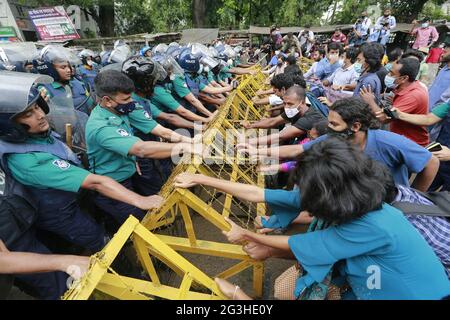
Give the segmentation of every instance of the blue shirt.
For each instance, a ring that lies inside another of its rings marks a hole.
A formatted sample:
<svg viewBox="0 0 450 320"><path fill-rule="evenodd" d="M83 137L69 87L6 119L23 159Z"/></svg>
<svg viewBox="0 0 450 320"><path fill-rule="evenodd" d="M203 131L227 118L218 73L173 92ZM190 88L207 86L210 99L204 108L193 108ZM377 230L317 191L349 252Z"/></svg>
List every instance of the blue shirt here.
<svg viewBox="0 0 450 320"><path fill-rule="evenodd" d="M441 99L445 91L449 89L450 83L450 69L447 64L439 73L429 90L429 100L430 110L433 110L435 106L443 102L448 102Z"/></svg>
<svg viewBox="0 0 450 320"><path fill-rule="evenodd" d="M337 69L341 67L341 63L337 62L335 64L331 65L328 59L324 57L317 65L315 73L316 77L320 79L321 80L323 80L333 74Z"/></svg>
<svg viewBox="0 0 450 320"><path fill-rule="evenodd" d="M357 85L354 91L354 96L360 96L360 92L363 87L371 87L378 101L380 101L382 88L381 81L377 74L375 73L367 73L365 74L360 76L360 77L357 82Z"/></svg>
<svg viewBox="0 0 450 320"><path fill-rule="evenodd" d="M278 63L278 56L276 55L274 55L271 60L269 64L271 66L276 66Z"/></svg>
<svg viewBox="0 0 450 320"><path fill-rule="evenodd" d="M429 151L410 140L400 135L390 132L382 130L368 130L366 146L364 153L373 159L387 166L393 175L395 182L400 185L409 186L409 173L418 173L422 172L431 159L432 155ZM313 145L327 139L327 134L313 141L307 143L302 146L306 152Z"/></svg>
<svg viewBox="0 0 450 320"><path fill-rule="evenodd" d="M263 228L269 228L274 229L285 228L290 225L293 220L299 216L301 209L301 205L300 190L296 189L290 191L265 189L265 202L273 212L269 220L263 220Z"/></svg>
<svg viewBox="0 0 450 320"><path fill-rule="evenodd" d="M297 296L306 287L315 282L322 282L335 264L339 261L343 262L340 268L341 273L346 279L356 297L363 300L439 300L450 294L450 283L447 277L443 266L433 251L416 229L412 226L400 211L386 204L380 210L369 213L362 217L349 223L314 232L292 236L289 240L290 247L307 274L297 281L296 292Z"/></svg>
<svg viewBox="0 0 450 320"><path fill-rule="evenodd" d="M386 45L389 39L390 35L390 31L388 30L382 29L380 30L372 29L368 38L367 42L377 42L383 45Z"/></svg>

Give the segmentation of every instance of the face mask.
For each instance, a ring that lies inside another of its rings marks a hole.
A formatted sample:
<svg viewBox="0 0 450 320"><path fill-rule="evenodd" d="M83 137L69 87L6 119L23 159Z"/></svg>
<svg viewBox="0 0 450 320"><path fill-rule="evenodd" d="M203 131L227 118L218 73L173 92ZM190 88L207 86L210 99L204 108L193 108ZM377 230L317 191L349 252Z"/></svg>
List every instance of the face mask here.
<svg viewBox="0 0 450 320"><path fill-rule="evenodd" d="M350 129L348 129L348 128L343 131L336 131L331 128L328 128L328 135L332 137L338 137L347 140L353 137L355 133Z"/></svg>
<svg viewBox="0 0 450 320"><path fill-rule="evenodd" d="M296 117L300 112L300 111L297 106L296 108L284 108L284 110L286 114L286 116L290 119L292 119Z"/></svg>
<svg viewBox="0 0 450 320"><path fill-rule="evenodd" d="M428 28L429 27L429 23L424 23L423 25L422 23L422 28Z"/></svg>
<svg viewBox="0 0 450 320"><path fill-rule="evenodd" d="M127 115L133 112L136 108L136 104L134 101L127 104L118 104L118 105L115 109L119 114L123 115Z"/></svg>
<svg viewBox="0 0 450 320"><path fill-rule="evenodd" d="M171 74L170 76L170 80L173 81L176 79L176 75L175 74Z"/></svg>
<svg viewBox="0 0 450 320"><path fill-rule="evenodd" d="M230 58L227 62L228 66L233 66L233 60L231 59Z"/></svg>
<svg viewBox="0 0 450 320"><path fill-rule="evenodd" d="M389 72L392 70L393 66L393 64L392 63L388 63L385 67L385 69Z"/></svg>
<svg viewBox="0 0 450 320"><path fill-rule="evenodd" d="M201 74L203 71L203 67L204 69L203 65L200 65L199 71L196 73Z"/></svg>
<svg viewBox="0 0 450 320"><path fill-rule="evenodd" d="M355 63L354 65L354 69L356 73L361 74L363 70L362 65L361 63Z"/></svg>
<svg viewBox="0 0 450 320"><path fill-rule="evenodd" d="M391 89L395 89L398 85L395 84L396 78L392 77L388 75L387 75L385 79L385 83L386 87Z"/></svg>
<svg viewBox="0 0 450 320"><path fill-rule="evenodd" d="M207 73L211 72L210 71L210 67L208 66L207 66L204 68L204 72Z"/></svg>
<svg viewBox="0 0 450 320"><path fill-rule="evenodd" d="M95 63L91 60L88 60L87 63L87 65L92 67L94 64Z"/></svg>

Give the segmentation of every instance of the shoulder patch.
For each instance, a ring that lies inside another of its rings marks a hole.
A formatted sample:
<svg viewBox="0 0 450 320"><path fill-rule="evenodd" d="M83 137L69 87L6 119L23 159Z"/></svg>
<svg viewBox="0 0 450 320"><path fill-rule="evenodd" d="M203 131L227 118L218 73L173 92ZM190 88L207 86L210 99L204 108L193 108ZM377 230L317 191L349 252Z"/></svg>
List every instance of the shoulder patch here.
<svg viewBox="0 0 450 320"><path fill-rule="evenodd" d="M118 117L113 116L106 119L108 120L108 124L111 125L116 126L120 126L123 122L123 120Z"/></svg>
<svg viewBox="0 0 450 320"><path fill-rule="evenodd" d="M151 120L152 118L152 117L149 112L145 111L144 110L144 115L147 119Z"/></svg>
<svg viewBox="0 0 450 320"><path fill-rule="evenodd" d="M131 136L130 135L126 130L122 129L118 129L117 132L120 136L125 137Z"/></svg>
<svg viewBox="0 0 450 320"><path fill-rule="evenodd" d="M53 165L59 168L64 171L69 169L71 166L72 165L68 162L63 160L55 160L54 162L53 160Z"/></svg>

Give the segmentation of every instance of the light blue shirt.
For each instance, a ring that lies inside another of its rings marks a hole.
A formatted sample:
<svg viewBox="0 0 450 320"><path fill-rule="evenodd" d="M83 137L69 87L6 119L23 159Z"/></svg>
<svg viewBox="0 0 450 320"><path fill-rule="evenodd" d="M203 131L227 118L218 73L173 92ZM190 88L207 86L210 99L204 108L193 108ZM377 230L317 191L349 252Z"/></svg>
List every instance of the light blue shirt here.
<svg viewBox="0 0 450 320"><path fill-rule="evenodd" d="M354 68L352 64L351 66L345 69L342 67L338 68L331 76L327 78L328 81L334 85L342 86L347 85L349 85L356 82L359 77L358 73L357 73Z"/></svg>
<svg viewBox="0 0 450 320"><path fill-rule="evenodd" d="M340 62L336 62L335 64L331 65L328 59L324 57L317 65L315 73L316 77L320 79L321 80L323 80L333 74L337 69L341 67L341 66Z"/></svg>

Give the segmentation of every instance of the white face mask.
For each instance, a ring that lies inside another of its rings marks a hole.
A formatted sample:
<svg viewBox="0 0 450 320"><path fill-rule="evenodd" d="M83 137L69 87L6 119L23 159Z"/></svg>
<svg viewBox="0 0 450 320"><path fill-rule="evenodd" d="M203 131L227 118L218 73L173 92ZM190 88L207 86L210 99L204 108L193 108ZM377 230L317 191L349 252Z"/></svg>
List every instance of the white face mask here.
<svg viewBox="0 0 450 320"><path fill-rule="evenodd" d="M171 74L170 76L170 80L173 81L176 79L176 75L175 74Z"/></svg>
<svg viewBox="0 0 450 320"><path fill-rule="evenodd" d="M210 71L210 67L209 66L205 66L204 68L204 72L207 73L211 72Z"/></svg>
<svg viewBox="0 0 450 320"><path fill-rule="evenodd" d="M293 108L286 108L285 106L284 110L286 114L286 116L290 119L292 119L296 117L300 112L297 105L297 107Z"/></svg>
<svg viewBox="0 0 450 320"><path fill-rule="evenodd" d="M87 65L89 66L93 66L94 64L95 63L91 60L87 60Z"/></svg>
<svg viewBox="0 0 450 320"><path fill-rule="evenodd" d="M428 28L429 27L429 23L423 23L422 26L422 28Z"/></svg>

